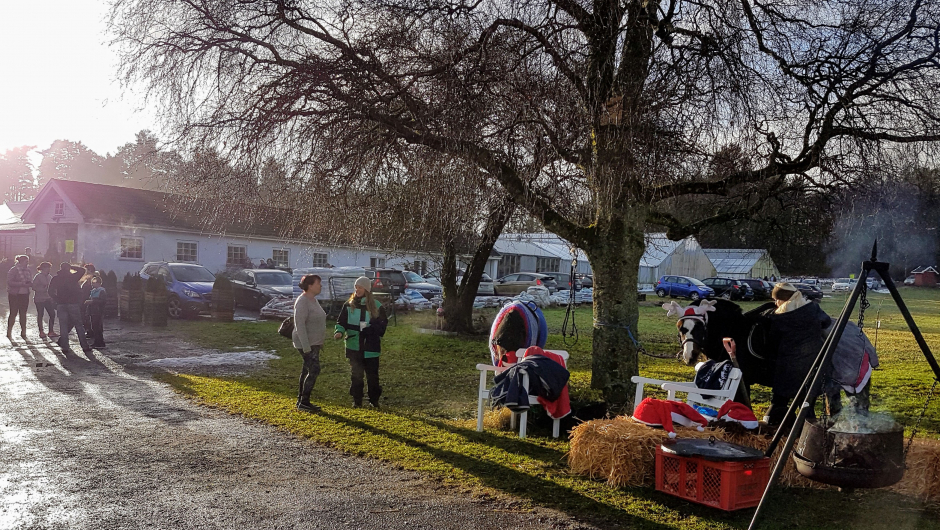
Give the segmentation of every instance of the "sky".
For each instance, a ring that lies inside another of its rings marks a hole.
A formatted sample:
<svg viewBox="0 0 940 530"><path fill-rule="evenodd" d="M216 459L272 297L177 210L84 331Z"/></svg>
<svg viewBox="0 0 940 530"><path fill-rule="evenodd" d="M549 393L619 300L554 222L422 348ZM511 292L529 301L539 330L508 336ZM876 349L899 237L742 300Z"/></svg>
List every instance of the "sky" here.
<svg viewBox="0 0 940 530"><path fill-rule="evenodd" d="M149 129L159 135L152 111L138 111L143 104L142 98L132 93L124 94L116 81L116 57L107 45L106 18L108 8L106 0L34 0L28 1L0 0L0 153L18 146L31 145L44 150L56 139L80 141L99 154L114 153L119 145L133 141L138 130Z"/></svg>

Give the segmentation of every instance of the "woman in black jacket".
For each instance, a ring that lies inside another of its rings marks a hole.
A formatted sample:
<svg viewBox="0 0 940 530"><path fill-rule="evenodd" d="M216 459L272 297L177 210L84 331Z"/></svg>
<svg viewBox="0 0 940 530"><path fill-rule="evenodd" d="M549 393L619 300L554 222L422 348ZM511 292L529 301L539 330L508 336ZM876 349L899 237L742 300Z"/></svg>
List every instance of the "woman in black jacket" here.
<svg viewBox="0 0 940 530"><path fill-rule="evenodd" d="M789 426L796 417L784 418L790 401L794 398L822 347L824 340L823 331L831 324L831 318L820 308L819 304L808 301L795 287L788 283L777 283L772 291L772 295L777 307L768 317L770 324L770 340L776 351L775 370L771 406L764 419L769 425L778 426L785 420Z"/></svg>

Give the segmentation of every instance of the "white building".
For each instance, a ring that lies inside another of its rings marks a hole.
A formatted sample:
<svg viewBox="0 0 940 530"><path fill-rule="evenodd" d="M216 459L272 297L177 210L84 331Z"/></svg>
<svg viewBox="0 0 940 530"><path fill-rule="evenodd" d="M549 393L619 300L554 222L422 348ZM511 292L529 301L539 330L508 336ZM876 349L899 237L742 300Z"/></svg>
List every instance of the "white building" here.
<svg viewBox="0 0 940 530"><path fill-rule="evenodd" d="M640 290L651 290L654 284L664 275L673 275L688 276L700 279L715 276L715 269L695 238L690 236L680 241L672 241L663 233L646 234L647 247L641 259L638 280Z"/></svg>
<svg viewBox="0 0 940 530"><path fill-rule="evenodd" d="M704 251L714 266L717 276L729 278L746 278L781 277L780 273L766 249L705 249Z"/></svg>
<svg viewBox="0 0 940 530"><path fill-rule="evenodd" d="M205 219L200 213L173 207L194 200L183 196L145 190L74 181L53 180L46 184L23 214L23 222L35 226L33 251L49 259L79 263L93 263L99 270L114 270L119 279L126 273L138 272L146 261L174 261L199 263L214 272L243 263L247 257L256 264L262 259L272 259L281 267L347 266L428 269L432 254L416 252L396 253L378 249L321 245L314 242L280 237L278 227L270 223L246 223L233 220L224 234L206 228Z"/></svg>

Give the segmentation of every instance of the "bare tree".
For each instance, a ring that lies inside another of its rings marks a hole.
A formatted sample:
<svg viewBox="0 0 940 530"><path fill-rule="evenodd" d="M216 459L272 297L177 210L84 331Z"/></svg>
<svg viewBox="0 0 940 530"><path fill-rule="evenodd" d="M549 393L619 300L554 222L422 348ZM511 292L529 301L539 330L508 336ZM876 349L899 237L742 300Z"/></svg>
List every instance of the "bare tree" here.
<svg viewBox="0 0 940 530"><path fill-rule="evenodd" d="M341 0L329 1L118 0L113 5L112 28L122 55L122 76L129 84L140 83L160 102L183 144L220 146L247 159L270 156L294 160L319 187L358 189L369 182L362 155L409 144L463 159L487 174L518 204L549 229L585 251L595 272L592 384L613 404L627 404L631 394L630 376L636 373L637 275L647 225L664 226L671 238L682 238L712 224L750 216L772 195L839 182L843 168L866 164L883 143L931 143L940 140L940 104L934 96L938 88L939 4L920 0L842 0L795 2L780 0L521 0ZM715 154L730 143L740 146L751 167L717 176L707 170ZM695 208L678 208L687 196L697 197Z"/></svg>

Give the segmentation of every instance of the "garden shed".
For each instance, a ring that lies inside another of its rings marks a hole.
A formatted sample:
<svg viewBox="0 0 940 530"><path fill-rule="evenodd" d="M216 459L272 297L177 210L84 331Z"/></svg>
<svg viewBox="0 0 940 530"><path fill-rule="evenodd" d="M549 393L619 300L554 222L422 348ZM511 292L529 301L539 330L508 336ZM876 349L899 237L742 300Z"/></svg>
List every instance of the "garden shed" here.
<svg viewBox="0 0 940 530"><path fill-rule="evenodd" d="M912 272L915 278L914 283L915 286L930 287L937 287L937 278L938 274L936 268L933 266L917 267Z"/></svg>
<svg viewBox="0 0 940 530"><path fill-rule="evenodd" d="M766 249L705 249L704 251L715 268L717 276L729 278L746 278L781 277L780 273Z"/></svg>

